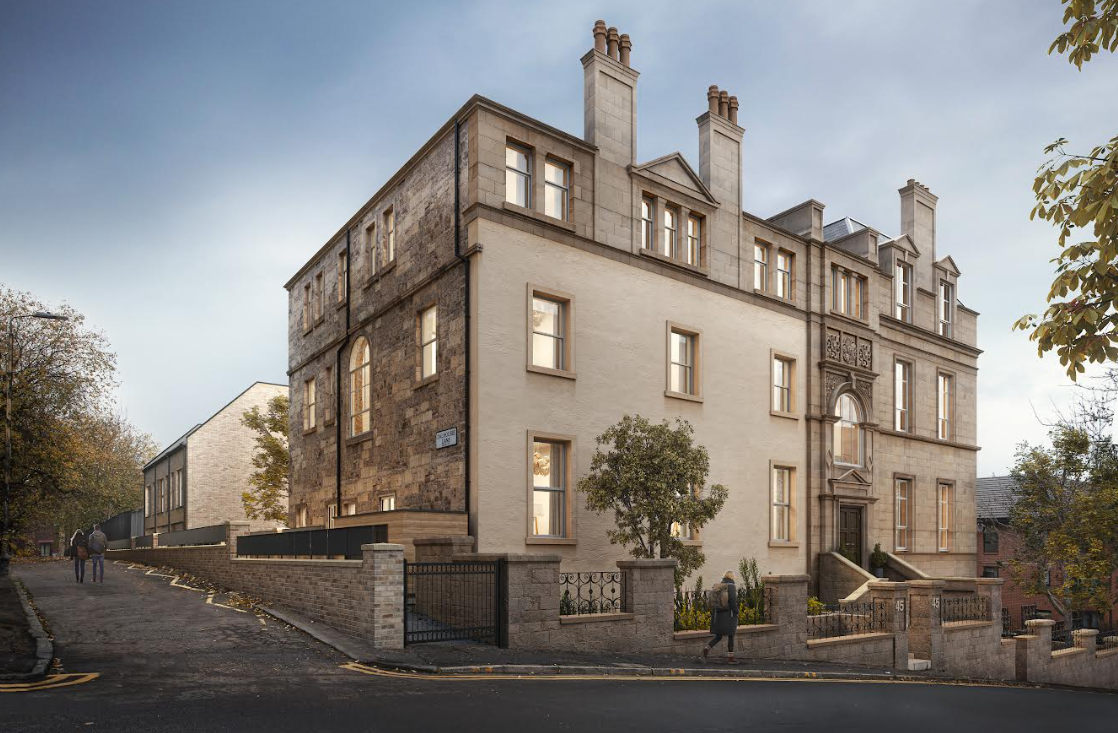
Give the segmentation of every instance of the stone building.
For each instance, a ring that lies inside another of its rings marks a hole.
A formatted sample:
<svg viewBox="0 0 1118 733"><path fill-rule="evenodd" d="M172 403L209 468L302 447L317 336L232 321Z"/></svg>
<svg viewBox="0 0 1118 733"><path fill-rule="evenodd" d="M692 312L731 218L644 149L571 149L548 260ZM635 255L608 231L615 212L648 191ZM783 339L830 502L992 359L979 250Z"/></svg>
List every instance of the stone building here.
<svg viewBox="0 0 1118 733"><path fill-rule="evenodd" d="M256 382L204 422L193 427L144 466L144 533L149 534L206 527L229 521L249 521L253 529L271 529L278 526L276 522L247 519L240 494L249 488L249 478L254 469L252 459L255 452L254 433L241 423L242 415L255 407L264 412L270 399L287 394L287 385Z"/></svg>
<svg viewBox="0 0 1118 733"><path fill-rule="evenodd" d="M288 282L293 524L396 523L401 512L428 520L421 531L472 535L480 552L556 551L570 569L602 569L625 553L605 539L612 518L588 513L573 487L589 469L596 436L627 413L690 421L710 454L711 480L728 486L731 495L722 513L699 533L678 527L685 540L705 546L710 576L750 556L771 573L818 573L819 554L842 549L864 567L876 542L930 575L971 575L974 565L976 314L958 301L959 269L936 242L936 196L912 179L900 189L899 233L893 235L846 217L825 225L824 205L812 199L768 218L742 209L742 128L737 98L711 85L697 122L697 168L679 152L642 162L636 158L638 71L631 65L631 39L598 22L592 48L583 56L585 123L583 136L574 135L475 95L311 257Z"/></svg>

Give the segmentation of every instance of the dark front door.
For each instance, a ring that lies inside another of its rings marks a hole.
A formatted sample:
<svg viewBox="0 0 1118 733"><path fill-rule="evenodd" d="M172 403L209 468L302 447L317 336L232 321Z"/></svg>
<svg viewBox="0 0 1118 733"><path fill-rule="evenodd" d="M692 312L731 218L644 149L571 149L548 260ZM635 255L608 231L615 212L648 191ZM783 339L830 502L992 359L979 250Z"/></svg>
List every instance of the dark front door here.
<svg viewBox="0 0 1118 733"><path fill-rule="evenodd" d="M840 506L839 543L840 551L858 565L862 566L862 519L863 513L861 507Z"/></svg>

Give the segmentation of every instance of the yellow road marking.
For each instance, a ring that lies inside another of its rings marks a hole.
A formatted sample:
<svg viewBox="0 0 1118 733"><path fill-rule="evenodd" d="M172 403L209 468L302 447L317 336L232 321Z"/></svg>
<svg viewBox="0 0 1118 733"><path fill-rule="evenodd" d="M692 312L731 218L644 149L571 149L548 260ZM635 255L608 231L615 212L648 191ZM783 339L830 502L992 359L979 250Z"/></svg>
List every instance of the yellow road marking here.
<svg viewBox="0 0 1118 733"><path fill-rule="evenodd" d="M26 683L0 683L0 693L25 692L31 692L71 686L86 683L98 678L101 673L70 673L50 676L38 681Z"/></svg>
<svg viewBox="0 0 1118 733"><path fill-rule="evenodd" d="M162 574L156 572L156 568L152 568L145 573L147 575L166 578L174 578L177 576Z"/></svg>
<svg viewBox="0 0 1118 733"><path fill-rule="evenodd" d="M236 612L245 613L248 612L244 609L238 608L224 604L218 603L213 600L215 594L211 592L207 597L206 603L211 605L224 608L235 611Z"/></svg>
<svg viewBox="0 0 1118 733"><path fill-rule="evenodd" d="M172 586L194 591L201 592L206 592L206 589L197 588L177 582L179 581L179 577L175 576L170 584Z"/></svg>

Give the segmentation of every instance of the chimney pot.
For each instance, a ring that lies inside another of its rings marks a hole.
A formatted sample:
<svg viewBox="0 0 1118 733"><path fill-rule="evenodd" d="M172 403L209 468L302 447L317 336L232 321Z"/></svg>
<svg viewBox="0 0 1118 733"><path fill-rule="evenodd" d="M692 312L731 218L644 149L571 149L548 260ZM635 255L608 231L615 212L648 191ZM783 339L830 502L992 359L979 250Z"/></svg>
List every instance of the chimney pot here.
<svg viewBox="0 0 1118 733"><path fill-rule="evenodd" d="M719 94L719 114L724 118L728 118L729 112L729 93L723 89Z"/></svg>
<svg viewBox="0 0 1118 733"><path fill-rule="evenodd" d="M729 121L736 125L738 121L738 115L739 103L736 96L729 96Z"/></svg>
<svg viewBox="0 0 1118 733"><path fill-rule="evenodd" d="M619 43L620 53L620 62L626 67L630 66L630 56L632 45L630 38L628 34L621 34Z"/></svg>
<svg viewBox="0 0 1118 733"><path fill-rule="evenodd" d="M719 88L715 85L711 85L708 89L708 93L707 93L709 109L710 112L716 114L718 113Z"/></svg>
<svg viewBox="0 0 1118 733"><path fill-rule="evenodd" d="M604 53L606 52L606 42L607 28L604 20L597 20L593 28L594 46L595 50Z"/></svg>
<svg viewBox="0 0 1118 733"><path fill-rule="evenodd" d="M607 53L609 57L618 60L618 53L619 35L616 27L611 27L608 29L607 42Z"/></svg>

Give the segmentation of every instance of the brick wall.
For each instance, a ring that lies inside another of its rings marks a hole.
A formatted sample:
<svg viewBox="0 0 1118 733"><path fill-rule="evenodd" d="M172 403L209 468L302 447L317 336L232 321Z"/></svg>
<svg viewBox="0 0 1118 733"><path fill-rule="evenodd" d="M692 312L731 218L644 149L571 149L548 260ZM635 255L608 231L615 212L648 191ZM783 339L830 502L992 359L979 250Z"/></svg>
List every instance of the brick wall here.
<svg viewBox="0 0 1118 733"><path fill-rule="evenodd" d="M271 604L287 607L309 618L368 641L379 648L400 648L403 641L403 547L392 544L364 545L362 560L313 560L236 558L236 537L249 531L248 524L230 524L227 531L227 544L221 545L107 551L110 560L127 560L158 567L166 567L192 574L224 587L242 592Z"/></svg>

